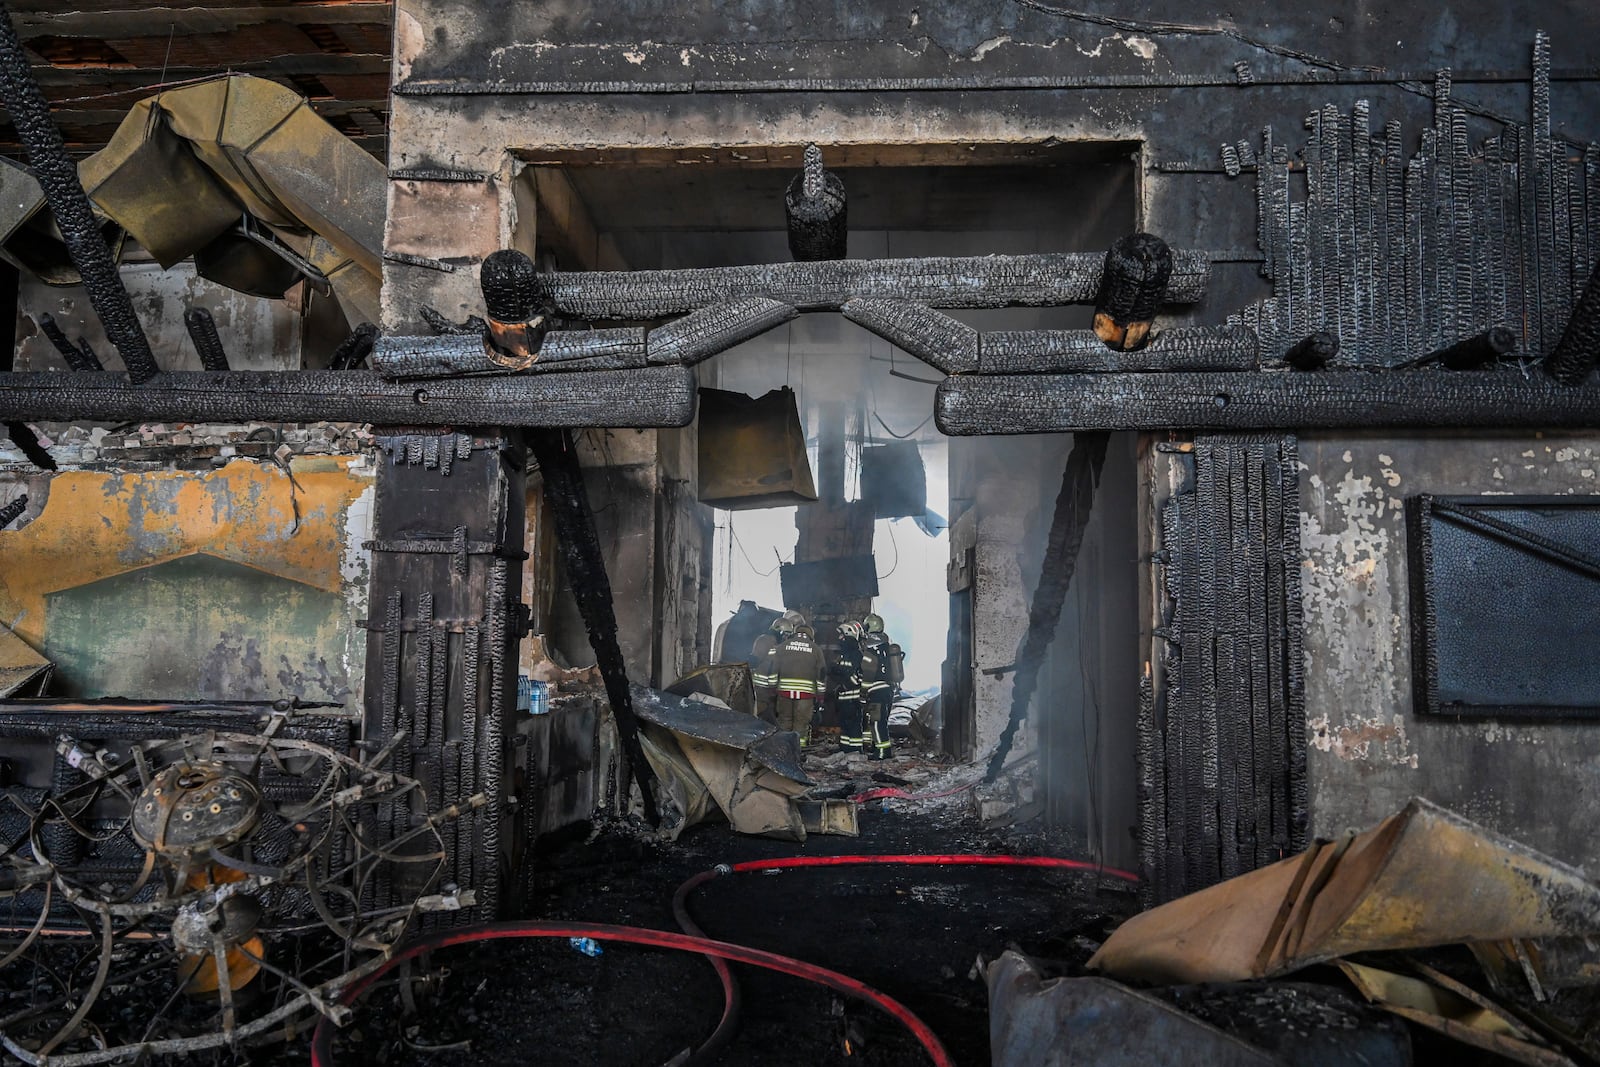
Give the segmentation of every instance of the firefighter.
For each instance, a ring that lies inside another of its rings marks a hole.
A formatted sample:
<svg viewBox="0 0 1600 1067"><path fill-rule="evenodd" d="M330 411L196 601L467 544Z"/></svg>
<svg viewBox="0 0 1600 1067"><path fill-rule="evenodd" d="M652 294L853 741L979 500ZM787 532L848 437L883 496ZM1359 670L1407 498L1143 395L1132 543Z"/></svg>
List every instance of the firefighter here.
<svg viewBox="0 0 1600 1067"><path fill-rule="evenodd" d="M777 676L775 659L777 648L796 629L798 614L791 611L775 619L767 632L757 637L752 646L752 679L754 687L755 711L758 717L766 721L776 723Z"/></svg>
<svg viewBox="0 0 1600 1067"><path fill-rule="evenodd" d="M776 701L776 716L778 729L793 731L798 734L802 748L809 744L811 724L816 697L821 687L823 668L823 658L810 627L803 622L778 645L774 658L777 676Z"/></svg>
<svg viewBox="0 0 1600 1067"><path fill-rule="evenodd" d="M904 679L904 653L902 647L892 642L884 631L882 618L874 614L867 616L863 623L869 628L863 637L861 659L862 697L864 708L864 744L870 748L869 757L878 760L890 759L891 754L889 719L893 702Z"/></svg>
<svg viewBox="0 0 1600 1067"><path fill-rule="evenodd" d="M860 639L863 633L860 623L845 621L838 625L838 642L830 668L835 681L836 699L840 728L840 749L849 752L862 752L864 743L860 680Z"/></svg>

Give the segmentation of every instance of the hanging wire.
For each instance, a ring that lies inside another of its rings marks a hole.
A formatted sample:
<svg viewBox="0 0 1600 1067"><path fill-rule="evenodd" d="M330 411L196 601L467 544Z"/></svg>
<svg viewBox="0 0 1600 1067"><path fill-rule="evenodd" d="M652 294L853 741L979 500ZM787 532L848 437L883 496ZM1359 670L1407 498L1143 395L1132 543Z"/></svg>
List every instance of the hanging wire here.
<svg viewBox="0 0 1600 1067"><path fill-rule="evenodd" d="M893 521L890 521L887 526L892 546L895 551L894 562L887 573L877 576L880 581L886 579L894 573L897 568L900 561L897 542L895 538Z"/></svg>
<svg viewBox="0 0 1600 1067"><path fill-rule="evenodd" d="M872 415L884 431L896 439L905 440L914 436L933 419L935 413L931 412L916 427L905 433L898 433L888 426L875 409Z"/></svg>
<svg viewBox="0 0 1600 1067"><path fill-rule="evenodd" d="M778 565L769 570L763 572L755 565L734 529L730 512L728 529L732 543L738 547L740 552L744 557L751 570L763 578L768 577L775 573L784 562L780 555Z"/></svg>

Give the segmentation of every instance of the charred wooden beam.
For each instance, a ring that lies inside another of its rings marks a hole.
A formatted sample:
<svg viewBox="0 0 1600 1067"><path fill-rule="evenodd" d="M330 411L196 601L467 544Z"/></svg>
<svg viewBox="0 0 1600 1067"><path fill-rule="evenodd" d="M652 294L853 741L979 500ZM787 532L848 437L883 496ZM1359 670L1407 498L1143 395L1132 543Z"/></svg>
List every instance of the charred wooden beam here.
<svg viewBox="0 0 1600 1067"><path fill-rule="evenodd" d="M1258 338L1253 330L1238 326L1218 327L1175 327L1161 331L1143 348L1133 352L1114 352L1091 330L988 331L982 335L977 369L980 374L1013 374L1219 370L1245 371L1258 368Z"/></svg>
<svg viewBox="0 0 1600 1067"><path fill-rule="evenodd" d="M1438 364L1449 370L1479 370L1515 356L1518 342L1514 332L1504 326L1497 326L1401 365L1407 367Z"/></svg>
<svg viewBox="0 0 1600 1067"><path fill-rule="evenodd" d="M557 314L587 320L640 320L674 316L741 297L766 296L805 310L837 310L854 298L898 299L939 308L989 308L1011 306L1055 306L1092 303L1099 294L1104 257L1093 253L1048 253L1032 255L836 261L630 272L557 272L538 275L537 284ZM1206 254L1196 251L1175 251L1165 299L1173 303L1194 302L1204 295L1208 266Z"/></svg>
<svg viewBox="0 0 1600 1067"><path fill-rule="evenodd" d="M1172 251L1160 237L1140 232L1118 239L1105 254L1099 290L1095 299L1094 331L1107 346L1117 351L1132 351L1145 345L1156 313L1163 301L1174 267Z"/></svg>
<svg viewBox="0 0 1600 1067"><path fill-rule="evenodd" d="M379 336L379 332L376 326L369 322L363 322L356 326L352 331L336 348L330 360L328 370L345 371L358 368L361 364L372 352Z"/></svg>
<svg viewBox="0 0 1600 1067"><path fill-rule="evenodd" d="M932 367L946 374L973 372L979 367L979 333L975 328L923 305L907 301L879 298L858 298L846 302L841 310L846 318L857 323Z"/></svg>
<svg viewBox="0 0 1600 1067"><path fill-rule="evenodd" d="M0 90L70 256L110 342L117 348L134 383L143 383L160 372L80 180L76 165L68 155L44 97L32 74L30 61L18 37L7 6L0 1Z"/></svg>
<svg viewBox="0 0 1600 1067"><path fill-rule="evenodd" d="M5 421L5 428L11 440L30 462L42 470L57 470L57 465L53 458L43 446L34 430L25 421Z"/></svg>
<svg viewBox="0 0 1600 1067"><path fill-rule="evenodd" d="M517 249L503 249L492 254L483 262L480 272L480 284L486 307L488 327L486 357L510 370L524 370L539 358L541 344L549 328L549 317L535 282L537 272L530 257Z"/></svg>
<svg viewBox="0 0 1600 1067"><path fill-rule="evenodd" d="M842 180L824 168L821 150L816 144L807 144L803 154L803 169L788 185L784 197L789 248L795 261L809 262L844 259L847 253L847 199Z"/></svg>
<svg viewBox="0 0 1600 1067"><path fill-rule="evenodd" d="M799 312L791 305L764 297L746 297L708 306L651 331L648 336L647 357L650 364L674 363L693 365L794 318Z"/></svg>
<svg viewBox="0 0 1600 1067"><path fill-rule="evenodd" d="M1544 362L1544 369L1550 377L1564 386L1578 386L1590 376L1600 358L1600 258L1597 262L1558 342Z"/></svg>
<svg viewBox="0 0 1600 1067"><path fill-rule="evenodd" d="M660 823L654 772L642 748L624 661L618 640L613 596L571 432L564 428L529 431L528 446L539 466L544 500L554 520L568 578L579 607L603 679L631 774L640 789L645 815L653 826Z"/></svg>
<svg viewBox="0 0 1600 1067"><path fill-rule="evenodd" d="M75 421L345 421L398 425L672 427L686 425L694 415L695 383L692 372L680 367L644 367L627 371L595 371L432 382L423 387L387 381L371 371L169 373L150 386L131 385L123 374L110 372L74 374L26 373L0 375L0 420Z"/></svg>
<svg viewBox="0 0 1600 1067"><path fill-rule="evenodd" d="M1290 348L1284 357L1285 363L1295 371L1318 371L1329 365L1338 355L1340 344L1338 337L1330 331L1320 330L1312 333Z"/></svg>
<svg viewBox="0 0 1600 1067"><path fill-rule="evenodd" d="M371 357L374 370L387 379L403 380L609 370L646 366L646 335L642 327L585 331L557 331L544 336L538 360L520 372L492 358L486 350L488 344L481 334L454 334L435 337L384 337L378 340Z"/></svg>
<svg viewBox="0 0 1600 1067"><path fill-rule="evenodd" d="M1571 387L1524 377L1511 368L1474 375L1443 375L1427 371L1334 371L1313 375L1278 373L1177 373L1074 375L956 376L940 385L936 401L936 425L951 436L1100 430L1343 428L1527 427L1591 428L1600 426L1600 384Z"/></svg>
<svg viewBox="0 0 1600 1067"><path fill-rule="evenodd" d="M39 316L39 324L42 330L73 371L98 371L104 369L97 355L87 341L81 338L76 346L72 344L53 317L48 313L44 313Z"/></svg>
<svg viewBox="0 0 1600 1067"><path fill-rule="evenodd" d="M210 372L225 372L231 369L213 318L208 309L197 307L188 309L184 313L185 326L200 358L203 368Z"/></svg>
<svg viewBox="0 0 1600 1067"><path fill-rule="evenodd" d="M24 492L0 508L0 529L8 526L23 514L28 504L28 496Z"/></svg>

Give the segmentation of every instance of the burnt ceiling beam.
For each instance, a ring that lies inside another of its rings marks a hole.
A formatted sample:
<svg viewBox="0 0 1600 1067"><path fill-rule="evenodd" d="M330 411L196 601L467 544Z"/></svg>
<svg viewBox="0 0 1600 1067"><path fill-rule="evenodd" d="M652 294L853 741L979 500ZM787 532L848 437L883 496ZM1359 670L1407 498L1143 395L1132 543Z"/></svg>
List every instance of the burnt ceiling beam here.
<svg viewBox="0 0 1600 1067"><path fill-rule="evenodd" d="M948 378L938 389L935 414L939 429L950 436L1102 430L1244 430L1334 428L1395 429L1452 428L1600 428L1600 381L1567 388L1536 375L1526 379L1519 370L1456 372L1432 370L1230 373L1226 372L960 376Z"/></svg>
<svg viewBox="0 0 1600 1067"><path fill-rule="evenodd" d="M1057 306L1094 303L1100 291L1104 253L1047 253L1031 255L835 261L769 264L748 266L623 272L559 272L539 276L539 286L558 314L591 321L652 319L685 314L710 305L748 296L765 296L804 310L837 310L858 297L901 300L937 308L993 308L1013 306ZM1175 251L1165 299L1174 304L1194 303L1204 295L1209 265L1204 251Z"/></svg>
<svg viewBox="0 0 1600 1067"><path fill-rule="evenodd" d="M35 372L0 375L0 420L67 421L313 422L318 421L364 422L392 425L442 425L568 427L675 427L687 424L694 414L695 384L692 372L682 367L643 367L626 371L597 371L429 382L426 386L392 382L368 371L228 372L173 372L146 386L131 385L126 375L110 372L57 373Z"/></svg>
<svg viewBox="0 0 1600 1067"><path fill-rule="evenodd" d="M978 372L985 375L1200 370L1253 371L1259 363L1257 334L1243 327L1201 327L1170 327L1158 333L1145 347L1129 352L1114 351L1092 330L989 331L982 334L978 358Z"/></svg>
<svg viewBox="0 0 1600 1067"><path fill-rule="evenodd" d="M69 253L108 338L119 351L134 383L145 382L160 372L78 175L76 164L70 159L40 88L32 76L29 61L13 26L8 6L0 2L0 90Z"/></svg>

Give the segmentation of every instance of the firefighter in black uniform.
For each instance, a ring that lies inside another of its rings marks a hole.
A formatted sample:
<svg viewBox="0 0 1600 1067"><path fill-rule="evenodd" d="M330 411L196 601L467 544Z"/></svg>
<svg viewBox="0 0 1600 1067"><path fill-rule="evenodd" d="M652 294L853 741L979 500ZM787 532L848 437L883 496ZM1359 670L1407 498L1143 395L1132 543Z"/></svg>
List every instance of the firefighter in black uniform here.
<svg viewBox="0 0 1600 1067"><path fill-rule="evenodd" d="M838 644L829 670L834 682L840 729L840 747L843 752L861 752L864 746L862 705L859 673L861 653L859 642L863 632L860 623L845 621L838 626Z"/></svg>
<svg viewBox="0 0 1600 1067"><path fill-rule="evenodd" d="M903 650L889 640L880 616L870 613L864 620L864 635L862 639L859 672L865 721L863 742L869 749L869 757L876 760L889 760L891 753L889 727L890 709L903 677Z"/></svg>
<svg viewBox="0 0 1600 1067"><path fill-rule="evenodd" d="M774 658L777 675L776 715L778 729L797 732L802 747L808 746L815 701L822 684L823 656L815 642L811 628L802 622L777 648Z"/></svg>
<svg viewBox="0 0 1600 1067"><path fill-rule="evenodd" d="M768 631L757 637L752 646L752 676L757 716L766 721L776 723L777 676L775 656L778 648L785 639L794 632L801 620L797 613L790 611L774 620Z"/></svg>

